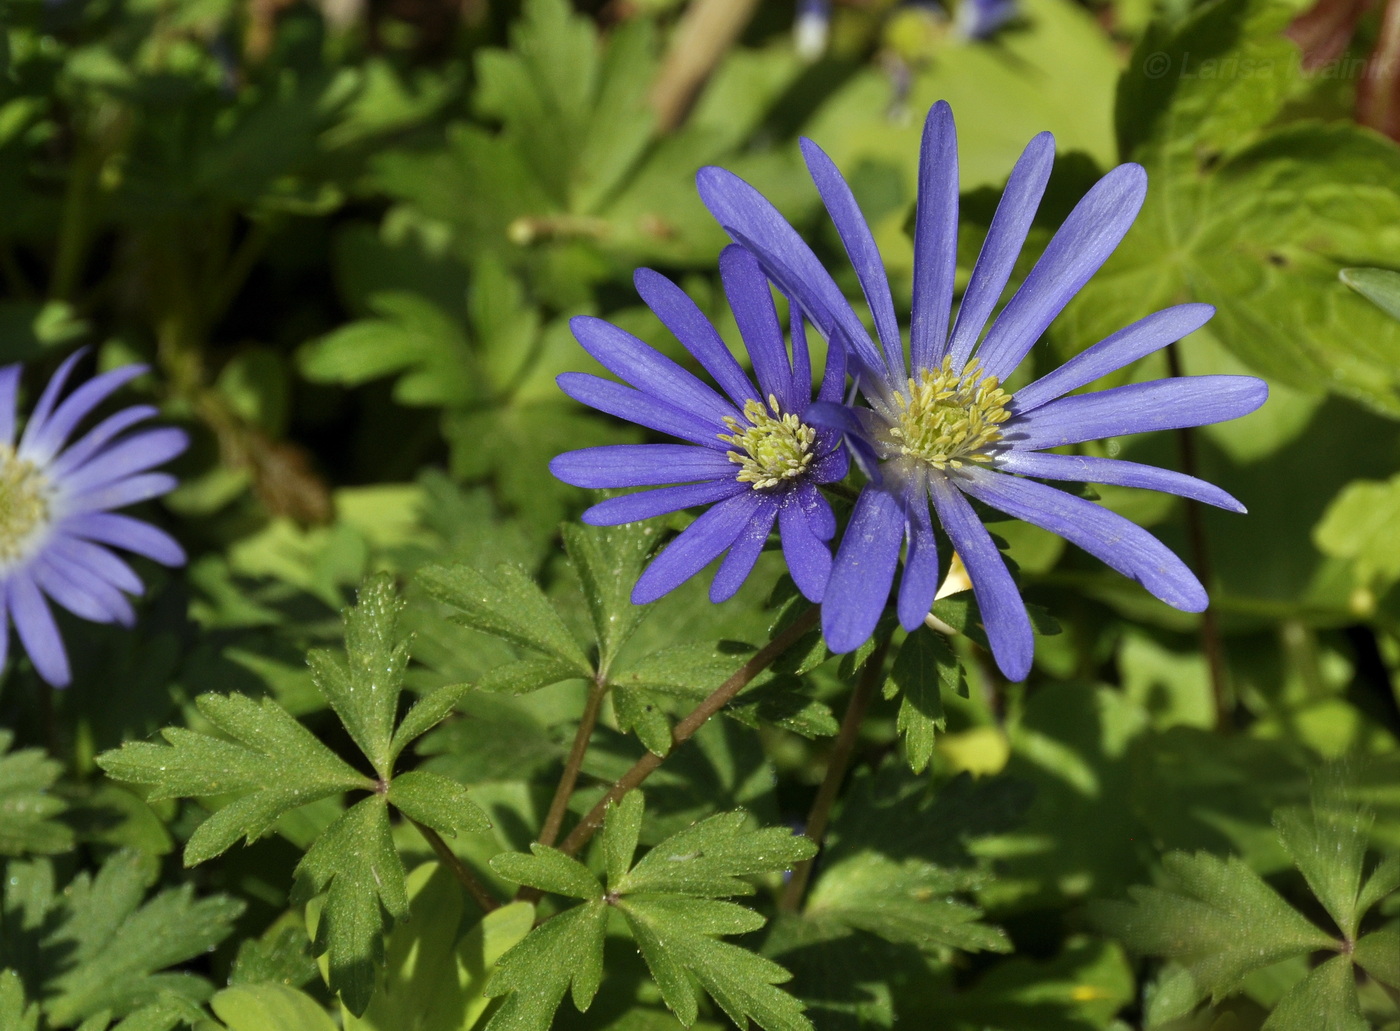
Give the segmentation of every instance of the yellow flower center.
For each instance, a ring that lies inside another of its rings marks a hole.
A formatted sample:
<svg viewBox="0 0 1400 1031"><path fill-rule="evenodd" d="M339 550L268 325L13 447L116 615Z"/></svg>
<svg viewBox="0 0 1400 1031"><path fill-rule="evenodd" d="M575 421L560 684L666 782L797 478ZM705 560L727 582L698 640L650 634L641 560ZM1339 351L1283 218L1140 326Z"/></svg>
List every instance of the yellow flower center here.
<svg viewBox="0 0 1400 1031"><path fill-rule="evenodd" d="M908 396L897 392L894 398L898 411L897 420L888 428L887 457L902 455L918 459L939 470L956 469L969 462L986 463L993 457L987 449L1001 439L1000 425L1012 416L1006 408L1012 396L1000 388L998 377L982 375L979 361L973 359L960 374L953 369L951 358L945 358L939 368L922 370L918 380L908 379Z"/></svg>
<svg viewBox="0 0 1400 1031"><path fill-rule="evenodd" d="M36 530L49 521L49 481L33 463L18 458L10 446L0 445L0 562L12 562L25 552L24 546Z"/></svg>
<svg viewBox="0 0 1400 1031"><path fill-rule="evenodd" d="M747 426L732 416L722 420L732 433L718 435L719 439L736 447L726 454L730 461L742 467L736 479L753 484L754 489L769 489L805 473L813 461L812 447L816 434L813 428L803 424L795 414L781 414L776 396L769 394L767 409L760 401L750 399L745 405L743 413Z"/></svg>

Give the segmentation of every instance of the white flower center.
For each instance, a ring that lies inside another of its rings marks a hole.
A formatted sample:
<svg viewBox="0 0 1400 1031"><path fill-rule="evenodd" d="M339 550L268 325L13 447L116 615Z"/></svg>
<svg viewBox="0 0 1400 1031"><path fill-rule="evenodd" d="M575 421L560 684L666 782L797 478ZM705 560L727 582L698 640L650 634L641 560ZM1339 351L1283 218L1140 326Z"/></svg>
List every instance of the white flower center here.
<svg viewBox="0 0 1400 1031"><path fill-rule="evenodd" d="M723 421L732 433L718 435L719 439L738 448L726 453L730 461L742 467L736 479L753 484L754 489L769 489L805 473L813 461L812 447L816 434L815 429L805 424L794 414L781 414L776 396L769 394L767 410L758 400L749 400L745 405L743 414L749 425L745 426L733 417L725 417Z"/></svg>
<svg viewBox="0 0 1400 1031"><path fill-rule="evenodd" d="M1006 408L1012 397L1000 388L997 376L983 376L978 360L971 361L960 374L953 369L951 358L945 358L939 368L922 370L919 379L907 379L907 395L897 391L893 398L896 410L883 439L885 457L908 456L940 470L960 468L964 463L987 463L993 458L990 447L1002 438L999 426L1012 416Z"/></svg>
<svg viewBox="0 0 1400 1031"><path fill-rule="evenodd" d="M8 564L25 554L27 545L36 533L48 524L51 515L49 499L51 492L49 480L34 463L19 458L11 447L0 444L0 563Z"/></svg>

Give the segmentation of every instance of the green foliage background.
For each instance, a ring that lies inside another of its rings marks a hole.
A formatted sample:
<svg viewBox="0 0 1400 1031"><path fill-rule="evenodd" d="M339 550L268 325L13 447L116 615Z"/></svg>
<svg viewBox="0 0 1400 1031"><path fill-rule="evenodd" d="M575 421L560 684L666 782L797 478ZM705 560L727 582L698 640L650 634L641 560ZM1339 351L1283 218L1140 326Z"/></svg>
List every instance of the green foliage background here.
<svg viewBox="0 0 1400 1031"><path fill-rule="evenodd" d="M648 101L699 0L305 3L270 0L0 0L0 362L28 362L27 393L75 346L92 346L99 367L148 362L136 388L194 436L175 494L141 514L175 532L192 555L186 570L139 569L150 587L133 632L64 620L75 684L53 693L14 650L0 687L0 1030L421 1031L704 1028L1066 1031L1400 1029L1400 147L1353 117L1382 12L1370 12L1335 61L1313 67L1284 31L1306 8L1300 0L1021 0L1017 17L988 40L968 40L928 5L837 3L822 55L796 52L791 3L761 3L673 126ZM633 293L631 270L646 264L678 279L738 347L715 267L725 237L694 195L694 171L718 163L751 180L803 230L853 297L858 289L800 163L797 136L816 138L844 170L871 221L907 320L919 128L934 100L950 100L959 124L964 283L1008 170L1032 134L1056 133L1058 165L1018 277L1093 179L1121 160L1147 167L1149 200L1128 238L1037 346L1027 373L1042 372L1154 309L1193 299L1218 307L1208 328L1115 378L1249 371L1270 381L1266 407L1229 425L1083 445L1084 452L1194 468L1244 501L1250 514L1192 513L1175 497L1096 487L1098 498L1208 569L1214 627L1170 609L1056 538L1017 522L995 524L1042 619L1035 671L1023 686L996 677L964 596L938 603L951 637L924 630L837 660L809 633L690 737L682 719L799 613L775 553L733 601L713 607L697 582L642 610L626 600L647 555L684 519L599 532L576 522L590 498L547 474L559 450L648 439L563 397L554 376L598 369L567 332L570 315L601 314L682 361L685 355ZM794 905L785 881L815 850L802 834L849 697L862 677L875 687L810 885ZM656 765L644 787L603 804L606 790L640 762ZM576 727L597 715L588 749L569 764ZM571 845L596 806L601 835Z"/></svg>

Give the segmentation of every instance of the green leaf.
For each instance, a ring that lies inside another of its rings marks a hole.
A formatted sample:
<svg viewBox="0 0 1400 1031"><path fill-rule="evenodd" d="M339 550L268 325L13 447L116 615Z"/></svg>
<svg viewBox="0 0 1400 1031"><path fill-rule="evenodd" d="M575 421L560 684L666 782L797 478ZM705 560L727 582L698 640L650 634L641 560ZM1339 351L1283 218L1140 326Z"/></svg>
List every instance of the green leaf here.
<svg viewBox="0 0 1400 1031"><path fill-rule="evenodd" d="M1271 887L1238 858L1223 859L1204 853L1172 853L1163 858L1164 884L1160 887L1130 887L1131 903L1104 902L1091 909L1097 921L1136 952L1172 958L1187 968L1202 991L1209 991L1217 1000L1236 988L1247 972L1295 955L1337 946L1335 941L1291 908Z"/></svg>
<svg viewBox="0 0 1400 1031"><path fill-rule="evenodd" d="M1351 965L1346 956L1337 956L1311 971L1306 978L1294 986L1279 1002L1263 1025L1262 1031L1367 1031L1372 1025L1362 1017Z"/></svg>
<svg viewBox="0 0 1400 1031"><path fill-rule="evenodd" d="M563 527L564 543L571 562L581 582L598 644L598 670L603 675L607 674L619 650L631 635L648 610L631 602L631 592L657 539L658 529L648 524L636 523L599 528L571 522Z"/></svg>
<svg viewBox="0 0 1400 1031"><path fill-rule="evenodd" d="M37 1004L26 1004L23 985L17 973L12 970L0 971L0 1026L9 1031L38 1031L39 1009Z"/></svg>
<svg viewBox="0 0 1400 1031"><path fill-rule="evenodd" d="M610 885L617 885L622 881L631 866L639 838L644 812L644 796L635 791L624 796L620 802L609 803L605 815L601 843L607 880Z"/></svg>
<svg viewBox="0 0 1400 1031"><path fill-rule="evenodd" d="M466 789L460 784L441 775L426 771L417 770L397 775L391 783L388 793L389 802L411 819L451 836L460 830L469 832L487 830L492 826L486 815L469 797Z"/></svg>
<svg viewBox="0 0 1400 1031"><path fill-rule="evenodd" d="M61 764L47 757L41 749L25 749L9 753L14 736L9 730L0 730L0 855L18 856L27 853L60 853L73 847L73 830L56 820L68 807L62 799L49 793L61 771Z"/></svg>
<svg viewBox="0 0 1400 1031"><path fill-rule="evenodd" d="M502 563L491 576L464 565L430 567L419 572L418 579L433 597L460 611L454 621L557 660L571 668L576 676L592 677L593 669L560 617L533 579L518 567Z"/></svg>
<svg viewBox="0 0 1400 1031"><path fill-rule="evenodd" d="M1357 480L1347 485L1333 498L1313 531L1313 539L1320 551L1332 557L1352 560L1357 583L1382 590L1400 580L1400 542L1393 530L1400 518L1400 473L1386 481Z"/></svg>
<svg viewBox="0 0 1400 1031"><path fill-rule="evenodd" d="M1383 927L1364 935L1357 941L1352 955L1354 961L1373 977L1395 988L1400 989L1400 921L1393 921Z"/></svg>
<svg viewBox="0 0 1400 1031"><path fill-rule="evenodd" d="M229 1031L335 1031L336 1025L320 1004L304 993L286 985L265 983L236 985L216 993L210 1001L210 1006Z"/></svg>
<svg viewBox="0 0 1400 1031"><path fill-rule="evenodd" d="M1392 854L1384 859L1373 871L1362 887L1357 900L1357 912L1362 915L1394 892L1400 891L1400 854Z"/></svg>
<svg viewBox="0 0 1400 1031"><path fill-rule="evenodd" d="M1290 808L1275 813L1274 824L1282 844L1301 872L1312 890L1348 940L1354 939L1361 914L1357 906L1365 857L1373 815L1368 811L1352 807L1319 805L1316 797L1312 809Z"/></svg>
<svg viewBox="0 0 1400 1031"><path fill-rule="evenodd" d="M532 855L517 853L502 853L492 858L491 865L499 874L517 883L561 895L582 899L586 901L600 899L604 893L601 885L582 863L553 848L536 843L531 846Z"/></svg>
<svg viewBox="0 0 1400 1031"><path fill-rule="evenodd" d="M295 899L304 902L319 892L327 895L316 930L314 952L329 956L329 983L352 1013L363 1014L375 989L375 971L383 961L383 933L385 924L380 905L397 921L408 918L408 902L403 865L393 844L385 796L375 794L350 808L316 840L296 867Z"/></svg>
<svg viewBox="0 0 1400 1031"><path fill-rule="evenodd" d="M526 658L496 666L481 676L474 685L475 690L492 693L516 695L526 694L563 681L578 678L582 675L573 663L547 657Z"/></svg>
<svg viewBox="0 0 1400 1031"><path fill-rule="evenodd" d="M471 684L447 684L436 689L413 704L394 732L389 751L396 758L406 746L434 727L449 715L470 689Z"/></svg>
<svg viewBox="0 0 1400 1031"><path fill-rule="evenodd" d="M871 852L864 852L824 869L809 896L803 915L816 920L826 919L875 934L891 942L912 944L926 951L949 947L970 951L1010 951L1010 943L1000 929L980 923L981 911L956 899L955 894L975 886L965 874L916 859L900 861Z"/></svg>
<svg viewBox="0 0 1400 1031"><path fill-rule="evenodd" d="M313 651L308 656L315 683L382 780L389 778L394 756L391 749L396 712L408 658L407 645L398 639L398 616L403 607L390 576L381 573L366 580L359 590L357 604L344 612L346 660L327 651Z"/></svg>
<svg viewBox="0 0 1400 1031"><path fill-rule="evenodd" d="M608 886L621 894L666 893L705 897L722 897L753 894L754 887L739 877L789 868L814 855L817 849L808 838L793 835L787 828L750 829L746 813L738 811L714 815L665 839L649 851L621 880Z"/></svg>
<svg viewBox="0 0 1400 1031"><path fill-rule="evenodd" d="M187 973L161 973L165 969L202 956L229 935L245 904L221 895L196 900L190 884L160 893L143 902L146 892L156 878L156 865L136 852L117 852L94 875L79 873L59 899L51 899L44 907L63 907L49 918L59 923L46 945L63 957L63 972L46 982L44 1010L50 1025L66 1026L100 1013L127 1014L155 1001L166 991L201 994Z"/></svg>
<svg viewBox="0 0 1400 1031"><path fill-rule="evenodd" d="M604 936L608 915L608 905L600 898L568 909L539 926L501 958L484 991L489 996L509 995L487 1025L487 1031L546 1031L552 1026L553 1016L568 989L578 1010L586 1012L601 983Z"/></svg>
<svg viewBox="0 0 1400 1031"><path fill-rule="evenodd" d="M1376 268L1353 268L1340 270L1339 276L1342 282L1365 297L1393 318L1400 319L1400 272Z"/></svg>
<svg viewBox="0 0 1400 1031"><path fill-rule="evenodd" d="M904 735L906 756L914 772L922 772L932 758L935 736L946 724L942 703L942 691L946 689L961 694L965 693L964 676L960 665L944 637L926 626L919 626L907 636L895 658L885 689L885 697L892 698L897 692L901 698L896 729Z"/></svg>
<svg viewBox="0 0 1400 1031"><path fill-rule="evenodd" d="M302 915L289 910L257 938L247 937L240 943L229 978L229 984L254 984L271 981L299 988L318 976L317 966L310 954L310 944Z"/></svg>
<svg viewBox="0 0 1400 1031"><path fill-rule="evenodd" d="M196 707L215 727L229 735L233 741L173 726L162 731L168 745L132 741L98 756L96 761L113 779L153 785L149 798L204 797L242 791L247 793L217 811L195 830L185 848L185 863L192 866L222 853L241 837L250 842L267 831L282 814L313 801L348 790L373 788L373 782L352 769L270 698L258 703L243 695L208 695L196 698Z"/></svg>

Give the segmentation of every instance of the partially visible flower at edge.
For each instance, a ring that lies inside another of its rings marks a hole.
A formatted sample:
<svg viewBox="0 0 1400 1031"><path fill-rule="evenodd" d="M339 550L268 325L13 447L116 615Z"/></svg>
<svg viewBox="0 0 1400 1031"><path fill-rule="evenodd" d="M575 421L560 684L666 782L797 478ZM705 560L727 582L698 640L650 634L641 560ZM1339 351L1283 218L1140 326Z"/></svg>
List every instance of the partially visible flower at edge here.
<svg viewBox="0 0 1400 1031"><path fill-rule="evenodd" d="M909 546L896 604L901 625L911 630L926 618L938 584L938 562L929 501L968 571L996 661L1009 679L1025 679L1034 653L1031 623L1005 562L966 497L1056 533L1089 552L1179 610L1200 611L1209 603L1202 585L1177 556L1139 526L1105 508L1026 477L1132 486L1170 492L1238 512L1244 507L1218 487L1184 474L1127 461L1048 453L1046 449L1122 434L1211 424L1258 409L1268 394L1264 382L1249 376L1195 376L1131 384L1087 394L1065 395L1191 333L1214 313L1208 304L1185 304L1154 313L1085 350L1059 368L1011 395L1000 387L1067 303L1102 265L1130 227L1145 197L1146 175L1137 164L1119 165L1095 185L1065 220L1028 276L983 337L983 330L1009 279L1049 177L1055 146L1048 132L1033 138L1012 173L954 320L952 314L958 219L957 148L951 109L941 101L928 114L921 150L910 349L912 371L906 371L904 348L882 259L850 189L828 156L810 140L801 141L808 167L855 269L876 325L877 345L808 245L754 188L722 168L704 168L697 178L702 199L730 236L754 252L774 282L797 303L820 332L846 346L868 408L816 405L808 418L841 428L873 480L862 491L836 557L823 611L823 632L833 651L852 651L871 635L888 598L904 540Z"/></svg>
<svg viewBox="0 0 1400 1031"><path fill-rule="evenodd" d="M680 288L653 270L638 269L634 282L645 303L725 392L727 399L684 368L630 334L599 318L577 317L570 322L575 336L587 352L631 387L585 373L563 373L557 380L565 393L588 406L690 443L599 446L565 453L552 460L550 470L563 482L590 489L682 484L607 499L584 512L583 521L596 525L623 524L702 505L711 505L653 560L636 583L631 600L641 605L668 593L727 550L711 585L710 598L717 603L733 595L749 575L776 521L786 561L796 585L810 600L821 601L832 565L828 542L837 530L834 513L816 485L842 479L849 461L837 430L809 426L803 419L812 401L812 379L805 327L794 305L790 358L769 283L752 255L732 245L719 258L723 286L753 363L759 390L738 364L709 320ZM842 352L832 347L818 394L820 400L838 401L845 376Z"/></svg>
<svg viewBox="0 0 1400 1031"><path fill-rule="evenodd" d="M121 548L171 567L185 562L184 552L170 535L149 524L111 510L168 493L177 483L172 475L148 471L185 450L189 441L184 431L169 427L126 433L158 412L149 405L129 406L103 419L72 444L66 444L81 422L108 396L146 370L135 364L100 374L58 400L82 350L66 359L48 382L15 445L20 365L0 367L0 668L7 656L10 621L39 675L53 687L66 686L72 679L67 654L47 599L82 618L101 623L135 624L135 613L126 595L139 596L145 588L136 573L110 549Z"/></svg>
<svg viewBox="0 0 1400 1031"><path fill-rule="evenodd" d="M988 38L1018 15L1018 0L960 0L956 9L954 24L956 33L966 40L983 40Z"/></svg>

